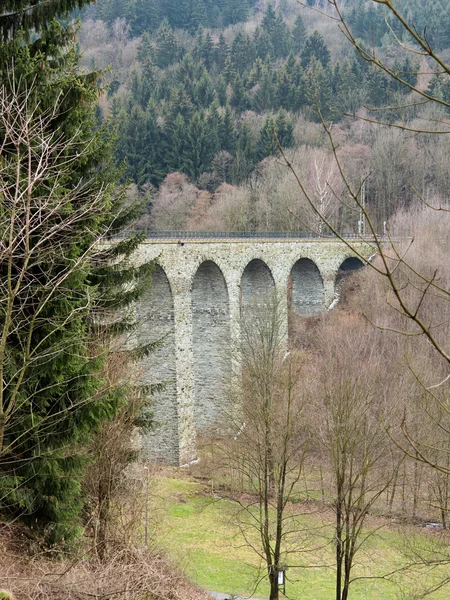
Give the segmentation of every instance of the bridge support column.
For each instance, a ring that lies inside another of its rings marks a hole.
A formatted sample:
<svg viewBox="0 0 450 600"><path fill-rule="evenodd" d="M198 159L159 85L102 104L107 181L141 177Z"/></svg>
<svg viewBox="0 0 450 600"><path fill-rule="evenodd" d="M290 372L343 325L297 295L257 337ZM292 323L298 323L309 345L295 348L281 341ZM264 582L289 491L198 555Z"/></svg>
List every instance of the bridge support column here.
<svg viewBox="0 0 450 600"><path fill-rule="evenodd" d="M323 278L324 290L324 309L328 310L335 298L336 289L335 288L335 279L336 273L334 269L329 271L322 273Z"/></svg>
<svg viewBox="0 0 450 600"><path fill-rule="evenodd" d="M272 274L274 278L276 294L277 294L277 308L279 312L280 326L280 334L286 345L286 351L288 348L288 337L289 333L288 316L289 309L288 304L288 274L283 267L279 269L272 268Z"/></svg>
<svg viewBox="0 0 450 600"><path fill-rule="evenodd" d="M174 283L174 304L175 326L176 355L177 392L178 414L179 456L180 465L188 463L196 458L196 438L194 404L193 346L193 336L191 294L188 280Z"/></svg>
<svg viewBox="0 0 450 600"><path fill-rule="evenodd" d="M233 405L230 410L234 413L240 408L235 405L234 398L238 397L234 392L234 386L239 386L242 374L241 371L241 281L238 273L234 272L227 279L229 303L230 333L230 340L231 380L231 386L233 391L231 393Z"/></svg>

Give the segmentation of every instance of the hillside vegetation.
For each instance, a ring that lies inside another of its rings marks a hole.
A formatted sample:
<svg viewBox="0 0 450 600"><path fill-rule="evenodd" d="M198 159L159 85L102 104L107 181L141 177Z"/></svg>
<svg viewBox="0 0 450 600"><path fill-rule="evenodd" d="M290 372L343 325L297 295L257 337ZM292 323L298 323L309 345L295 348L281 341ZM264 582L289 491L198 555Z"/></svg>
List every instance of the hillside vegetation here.
<svg viewBox="0 0 450 600"><path fill-rule="evenodd" d="M432 199L444 198L449 184L447 137L402 136L399 129L372 128L366 121L354 121L349 115L415 126L424 118L432 118L435 129L447 111L420 102L407 83L450 99L450 85L446 76L416 74L426 70L425 60L398 47L396 39L402 33L405 45L409 41L391 15L373 2L346 2L344 12L356 36L380 55L406 83L402 84L360 58L332 21L291 1L277 6L239 2L239 12L231 2L191 2L177 10L168 2L124 2L118 6L105 0L84 11L81 44L85 65L104 68L111 63L111 71L105 74L109 87L99 118L110 117L118 129L117 160L126 164L124 177L136 183L135 193L142 195L156 211L141 223L158 229L281 230L308 230L316 226L290 174L277 167L278 142L284 147L318 203L323 202L322 188L341 186L320 121L332 124L340 158L356 188L366 176L366 202L379 228L399 207L409 206L419 192ZM408 17L422 28L426 14L427 35L445 55L449 44L448 12L437 3L406 3ZM329 212L339 229L356 231L358 216L330 201Z"/></svg>

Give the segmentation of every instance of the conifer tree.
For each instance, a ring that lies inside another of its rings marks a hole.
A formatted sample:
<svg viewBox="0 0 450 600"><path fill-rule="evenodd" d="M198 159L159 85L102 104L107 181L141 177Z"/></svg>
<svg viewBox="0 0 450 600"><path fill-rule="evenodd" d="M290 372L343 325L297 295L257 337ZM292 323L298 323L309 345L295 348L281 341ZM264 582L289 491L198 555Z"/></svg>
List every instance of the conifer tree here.
<svg viewBox="0 0 450 600"><path fill-rule="evenodd" d="M249 98L248 94L244 87L243 82L241 77L236 76L235 80L232 84L232 96L230 102L231 106L238 112L243 112L248 109L250 105Z"/></svg>
<svg viewBox="0 0 450 600"><path fill-rule="evenodd" d="M163 21L156 34L156 43L155 62L157 66L163 69L169 66L179 58L180 54L180 50L176 41L174 33L172 29L167 21Z"/></svg>
<svg viewBox="0 0 450 600"><path fill-rule="evenodd" d="M258 155L261 160L267 156L276 155L278 152L278 145L275 136L275 120L273 115L269 115L266 120L264 125L260 132L259 149Z"/></svg>
<svg viewBox="0 0 450 600"><path fill-rule="evenodd" d="M185 172L185 167L184 158L187 153L186 148L187 127L182 114L178 113L174 119L169 121L166 125L165 132L164 157L169 171L178 171Z"/></svg>
<svg viewBox="0 0 450 600"><path fill-rule="evenodd" d="M301 55L302 66L306 69L310 64L310 63L313 58L320 62L325 69L330 61L330 54L328 49L322 36L318 31L314 31L312 35L308 37Z"/></svg>
<svg viewBox="0 0 450 600"><path fill-rule="evenodd" d="M245 120L241 125L238 137L235 159L230 170L230 178L233 184L238 184L245 180L249 176L255 165L255 150L251 128Z"/></svg>
<svg viewBox="0 0 450 600"><path fill-rule="evenodd" d="M263 68L259 86L254 95L253 100L253 105L258 111L262 112L270 110L273 108L275 99L275 90L273 80L273 73L269 66L266 64Z"/></svg>
<svg viewBox="0 0 450 600"><path fill-rule="evenodd" d="M295 53L299 55L303 49L305 45L307 36L306 28L303 21L302 16L298 15L294 23L291 36L292 38L292 48Z"/></svg>
<svg viewBox="0 0 450 600"><path fill-rule="evenodd" d="M227 57L229 53L229 49L222 32L219 37L218 44L214 49L214 60L220 71L224 68Z"/></svg>
<svg viewBox="0 0 450 600"><path fill-rule="evenodd" d="M330 109L332 103L333 93L331 82L332 78L330 72L325 70L321 62L314 58L312 58L308 68L304 75L305 94L305 98L312 110L313 117L320 122L320 117L317 110L318 106L323 118L329 119L332 115ZM333 115L335 119L337 115Z"/></svg>
<svg viewBox="0 0 450 600"><path fill-rule="evenodd" d="M220 145L221 149L226 151L230 153L230 154L234 154L236 147L236 141L237 135L236 128L233 115L231 110L229 106L227 106L224 113L220 129Z"/></svg>
<svg viewBox="0 0 450 600"><path fill-rule="evenodd" d="M249 12L249 8L248 4L246 0L227 0L224 10L223 15L224 21L224 25L230 25L247 20Z"/></svg>
<svg viewBox="0 0 450 600"><path fill-rule="evenodd" d="M50 542L69 541L79 530L81 503L80 482L87 459L82 446L106 418L114 417L120 402L119 396L106 387L101 375L104 358L97 336L107 340L112 331L124 331L130 324L113 320L101 326L100 314L125 306L139 295L140 286L120 287L127 282L137 282L148 268L123 270L123 263L138 244L137 238L110 245L92 262L94 250L109 231L120 228L136 215L136 206L122 207L122 197L112 192L117 173L111 161L111 141L95 119L95 108L98 97L97 73L85 73L79 68L73 26L61 24L70 11L87 3L83 0L5 0L0 8L0 99L1 134L4 142L1 159L2 211L0 221L0 295L0 499L0 511L31 523ZM26 203L20 205L6 201L11 194ZM47 169L40 175L40 164ZM113 260L115 268L106 267Z"/></svg>
<svg viewBox="0 0 450 600"><path fill-rule="evenodd" d="M265 30L258 26L255 31L253 39L253 43L255 50L255 56L265 61L269 57L273 58L275 56L275 52L269 35Z"/></svg>

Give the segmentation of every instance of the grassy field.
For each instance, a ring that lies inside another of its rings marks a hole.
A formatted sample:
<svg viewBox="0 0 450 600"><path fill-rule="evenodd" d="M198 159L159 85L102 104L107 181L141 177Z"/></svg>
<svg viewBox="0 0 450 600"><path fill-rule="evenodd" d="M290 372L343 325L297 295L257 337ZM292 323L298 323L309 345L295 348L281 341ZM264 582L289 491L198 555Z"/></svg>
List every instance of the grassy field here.
<svg viewBox="0 0 450 600"><path fill-rule="evenodd" d="M261 598L268 597L268 585L265 579L257 583L258 575L264 575L258 557L243 541L235 516L235 504L230 501L213 497L206 486L193 480L168 477L159 478L157 507L161 516L159 543L174 560L183 567L192 580L205 589L246 596L253 594ZM422 586L437 582L446 575L446 566L435 569L428 575L418 567L391 581L382 577L404 565L407 559L404 554L406 540L425 547L430 543L432 534L417 528L406 529L387 524L380 519L368 521L368 531L377 531L368 537L356 560L355 575L362 577L353 584L350 600L383 600L387 599L418 600L423 598ZM287 563L292 565L287 574L286 595L294 600L332 600L334 596L334 580L331 514L314 509L313 514L302 516L302 524L306 531L315 531L315 550L310 542L306 542L308 550L291 556ZM450 587L438 591L429 597L435 600L447 600L450 596Z"/></svg>

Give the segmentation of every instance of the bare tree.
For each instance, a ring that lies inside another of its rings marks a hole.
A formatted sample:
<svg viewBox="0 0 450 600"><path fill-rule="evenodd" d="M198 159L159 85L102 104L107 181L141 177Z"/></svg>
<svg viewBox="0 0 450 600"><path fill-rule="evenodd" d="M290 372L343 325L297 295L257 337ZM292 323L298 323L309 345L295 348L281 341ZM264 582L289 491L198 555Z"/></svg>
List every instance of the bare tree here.
<svg viewBox="0 0 450 600"><path fill-rule="evenodd" d="M310 185L312 189L312 194L318 213L324 216L327 221L332 220L338 207L336 196L338 189L338 183L340 179L333 156L328 155L324 150L316 150L313 154L312 164L310 166ZM325 224L325 220L316 213L315 218L316 224L314 228L320 234L324 234Z"/></svg>
<svg viewBox="0 0 450 600"><path fill-rule="evenodd" d="M235 413L226 417L227 428L219 443L221 463L225 470L239 474L242 485L241 494L234 492L230 497L237 505L235 516L245 541L261 559L270 584L270 600L278 600L280 591L278 575L288 560L292 563L293 557L305 544L310 533L306 531L292 502L302 500L302 488L300 483L309 441L303 418L304 407L300 379L301 359L288 353L280 305L275 298L270 297L245 311L242 324L242 348L241 371L234 376L233 399L236 404Z"/></svg>
<svg viewBox="0 0 450 600"><path fill-rule="evenodd" d="M367 516L382 494L389 488L397 468L395 462L387 459L391 442L383 425L389 415L383 381L385 361L378 337L378 333L358 319L347 317L343 314L323 325L318 340L321 356L312 375L318 384L316 390L316 402L313 406L312 429L318 442L321 463L331 477L330 502L335 514L335 522L336 600L348 600L352 583L359 578L353 576L356 557L374 531L367 527Z"/></svg>

